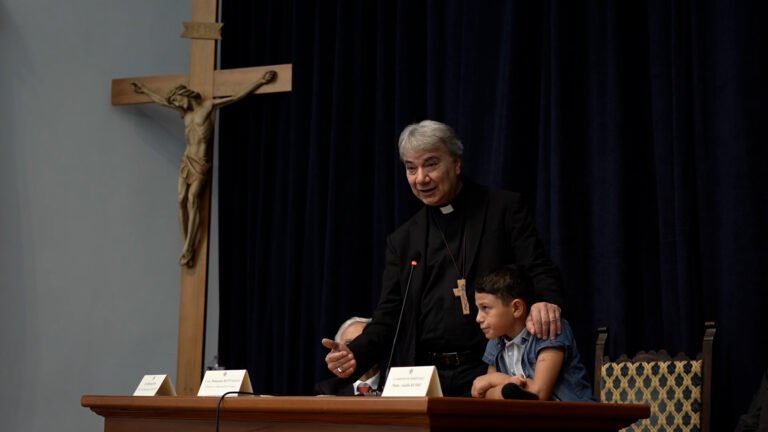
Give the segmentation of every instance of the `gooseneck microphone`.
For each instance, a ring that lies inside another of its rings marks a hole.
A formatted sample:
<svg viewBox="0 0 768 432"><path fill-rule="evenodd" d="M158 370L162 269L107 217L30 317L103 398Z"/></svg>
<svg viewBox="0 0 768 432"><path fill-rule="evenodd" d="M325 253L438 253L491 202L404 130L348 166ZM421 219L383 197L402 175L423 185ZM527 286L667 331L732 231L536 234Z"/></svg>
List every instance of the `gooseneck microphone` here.
<svg viewBox="0 0 768 432"><path fill-rule="evenodd" d="M405 305L407 298L408 293L411 283L412 276L415 268L418 264L418 260L420 259L420 253L416 252L413 256L413 258L410 262L410 270L407 282L405 291L403 295L402 303L400 312L396 327L396 331L393 339L392 346L389 358L388 366L384 380L388 378L390 370L392 366L392 360L400 328Z"/></svg>

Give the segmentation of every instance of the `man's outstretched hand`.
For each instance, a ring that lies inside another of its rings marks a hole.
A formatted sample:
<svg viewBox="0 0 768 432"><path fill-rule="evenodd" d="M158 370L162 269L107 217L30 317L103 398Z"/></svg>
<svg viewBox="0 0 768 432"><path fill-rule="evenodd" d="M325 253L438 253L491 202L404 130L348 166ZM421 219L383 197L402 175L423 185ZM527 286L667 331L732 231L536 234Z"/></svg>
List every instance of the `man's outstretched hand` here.
<svg viewBox="0 0 768 432"><path fill-rule="evenodd" d="M356 368L356 361L354 355L343 342L336 342L330 339L323 338L321 342L323 346L332 350L327 354L325 359L328 369L337 376L341 378L346 378L352 375Z"/></svg>

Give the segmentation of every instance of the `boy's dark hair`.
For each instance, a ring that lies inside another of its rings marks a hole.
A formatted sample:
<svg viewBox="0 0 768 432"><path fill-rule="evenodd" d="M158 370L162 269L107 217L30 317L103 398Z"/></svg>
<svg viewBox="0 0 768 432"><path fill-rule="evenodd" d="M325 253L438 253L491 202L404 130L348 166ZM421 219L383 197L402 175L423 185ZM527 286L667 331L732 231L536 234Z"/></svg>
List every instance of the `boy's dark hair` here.
<svg viewBox="0 0 768 432"><path fill-rule="evenodd" d="M528 310L533 303L534 297L534 291L533 282L530 276L525 270L524 266L520 265L509 264L488 273L479 279L476 283L474 289L475 293L484 293L493 295L499 298L505 306L515 299L519 299L523 301Z"/></svg>

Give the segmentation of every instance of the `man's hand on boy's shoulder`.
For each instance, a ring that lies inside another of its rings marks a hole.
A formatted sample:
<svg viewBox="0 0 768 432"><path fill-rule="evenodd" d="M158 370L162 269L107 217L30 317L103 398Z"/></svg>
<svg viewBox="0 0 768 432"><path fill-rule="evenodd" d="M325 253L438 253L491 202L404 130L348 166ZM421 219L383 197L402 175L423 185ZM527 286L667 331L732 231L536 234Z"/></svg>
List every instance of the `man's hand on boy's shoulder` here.
<svg viewBox="0 0 768 432"><path fill-rule="evenodd" d="M539 302L532 305L526 321L526 328L532 334L541 339L555 339L561 332L561 308L555 304L544 302Z"/></svg>

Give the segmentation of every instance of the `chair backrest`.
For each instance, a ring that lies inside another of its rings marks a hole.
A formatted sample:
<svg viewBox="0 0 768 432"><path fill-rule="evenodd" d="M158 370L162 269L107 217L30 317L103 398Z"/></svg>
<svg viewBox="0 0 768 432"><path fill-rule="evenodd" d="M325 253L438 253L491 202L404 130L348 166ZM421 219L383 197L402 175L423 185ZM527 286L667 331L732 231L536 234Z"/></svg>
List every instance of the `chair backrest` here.
<svg viewBox="0 0 768 432"><path fill-rule="evenodd" d="M604 355L608 331L607 327L599 327L595 350L594 396L597 401L612 403L646 403L652 408L650 418L641 420L623 430L626 431L689 431L710 432L712 353L712 347L715 331L714 322L706 322L702 350L693 361L681 352L672 359L665 350L641 352L631 359L624 355L613 361Z"/></svg>

